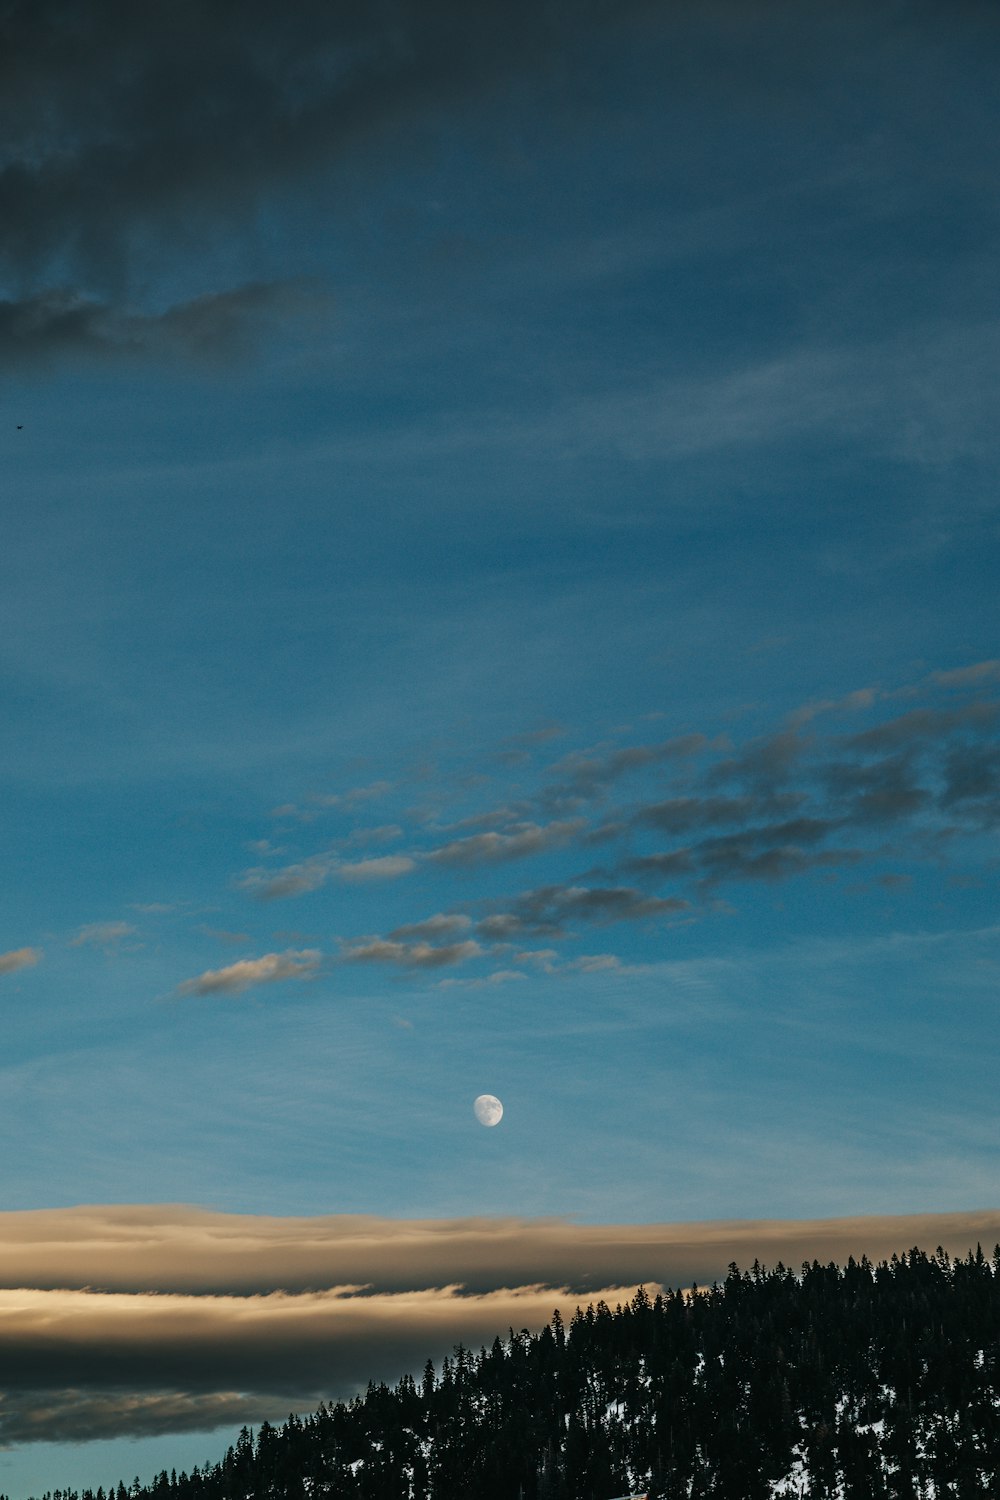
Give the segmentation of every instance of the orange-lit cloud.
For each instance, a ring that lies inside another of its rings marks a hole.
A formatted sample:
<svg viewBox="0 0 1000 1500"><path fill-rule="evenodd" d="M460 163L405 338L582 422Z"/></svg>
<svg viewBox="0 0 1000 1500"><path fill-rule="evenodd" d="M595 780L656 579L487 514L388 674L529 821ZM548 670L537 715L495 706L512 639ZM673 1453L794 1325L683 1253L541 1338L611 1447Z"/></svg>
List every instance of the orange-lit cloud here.
<svg viewBox="0 0 1000 1500"><path fill-rule="evenodd" d="M217 970L210 970L181 984L178 992L183 995L232 994L240 993L251 986L291 979L312 978L317 972L322 956L317 949L268 954L256 959L241 960Z"/></svg>
<svg viewBox="0 0 1000 1500"><path fill-rule="evenodd" d="M24 947L0 954L0 975L10 974L24 968L36 965L40 960L42 955L41 950L31 947Z"/></svg>

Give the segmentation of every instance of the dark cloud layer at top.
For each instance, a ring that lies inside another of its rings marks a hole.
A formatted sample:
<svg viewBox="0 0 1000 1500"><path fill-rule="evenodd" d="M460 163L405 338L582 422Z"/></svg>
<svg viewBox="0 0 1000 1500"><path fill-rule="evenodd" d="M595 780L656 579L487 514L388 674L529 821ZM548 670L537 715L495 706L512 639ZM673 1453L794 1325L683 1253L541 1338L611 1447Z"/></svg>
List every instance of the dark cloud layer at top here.
<svg viewBox="0 0 1000 1500"><path fill-rule="evenodd" d="M303 0L291 8L266 0L223 0L209 6L190 0L151 0L140 7L120 0L32 0L4 7L0 19L0 263L35 282L59 262L73 262L86 280L115 281L142 231L189 236L192 214L207 221L249 213L267 187L331 162L380 129L400 131L412 115L483 87L510 67L535 67L582 28L610 21L623 7L601 4L535 6L526 0L489 0L472 8L443 0L357 6L337 0Z"/></svg>

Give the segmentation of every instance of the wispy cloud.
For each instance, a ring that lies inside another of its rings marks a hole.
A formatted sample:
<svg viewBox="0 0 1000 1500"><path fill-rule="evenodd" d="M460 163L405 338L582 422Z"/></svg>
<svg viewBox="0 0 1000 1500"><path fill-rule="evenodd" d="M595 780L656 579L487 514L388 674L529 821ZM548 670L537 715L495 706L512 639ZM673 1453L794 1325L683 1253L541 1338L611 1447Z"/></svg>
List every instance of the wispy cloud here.
<svg viewBox="0 0 1000 1500"><path fill-rule="evenodd" d="M237 882L239 887L263 902L290 898L318 889L325 884L331 875L332 865L330 858L317 856L276 870L258 866L244 872Z"/></svg>
<svg viewBox="0 0 1000 1500"><path fill-rule="evenodd" d="M133 924L120 920L82 925L71 940L71 946L78 947L85 946L114 947L124 939L137 933Z"/></svg>
<svg viewBox="0 0 1000 1500"><path fill-rule="evenodd" d="M416 861L408 855L382 855L356 861L341 861L335 853L328 851L274 870L260 865L244 871L237 881L239 887L261 901L266 902L288 899L318 890L332 880L362 884L399 879L415 870Z"/></svg>
<svg viewBox="0 0 1000 1500"><path fill-rule="evenodd" d="M928 682L939 688L961 690L1000 683L1000 660L990 659L959 668L935 671L929 675Z"/></svg>
<svg viewBox="0 0 1000 1500"><path fill-rule="evenodd" d="M564 846L580 833L585 826L582 820L568 820L545 825L529 824L517 825L505 832L487 831L454 841L432 851L427 858L441 864L465 867L510 861Z"/></svg>
<svg viewBox="0 0 1000 1500"><path fill-rule="evenodd" d="M472 924L471 918L461 913L441 913L414 923L409 923L394 929L387 935L391 938L406 942L417 940L434 941L468 931Z"/></svg>
<svg viewBox="0 0 1000 1500"><path fill-rule="evenodd" d="M481 935L493 940L516 938L524 934L560 934L574 920L589 924L605 924L674 915L688 908L688 901L678 898L655 898L632 887L622 886L589 887L568 884L541 887L521 894L504 909L480 919L477 929Z"/></svg>
<svg viewBox="0 0 1000 1500"><path fill-rule="evenodd" d="M178 988L179 993L185 995L236 994L254 986L293 979L300 980L315 977L323 957L321 951L310 949L267 954L255 959L245 959L216 970L209 970L198 976L183 982Z"/></svg>
<svg viewBox="0 0 1000 1500"><path fill-rule="evenodd" d="M348 882L367 882L393 880L409 874L415 869L416 861L411 857L404 855L388 855L375 857L351 863L344 863L337 866L335 872L338 879Z"/></svg>
<svg viewBox="0 0 1000 1500"><path fill-rule="evenodd" d="M411 810L406 823L386 825L387 835L407 837L406 853L377 853L378 830L348 829L334 846L278 868L262 865L244 873L239 884L259 899L272 900L317 890L331 882L374 884L413 875L414 890L454 880L448 914L399 921L388 933L351 938L341 954L350 961L430 968L466 960L473 939L492 945L541 936L577 938L593 924L674 919L685 912L706 917L726 885L775 884L867 865L870 879L907 873L899 863L957 855L962 840L1000 824L1000 707L992 661L932 672L905 687L864 687L829 700L813 700L742 741L733 733L686 731L652 743L616 744L565 754L552 766L518 774L506 798L497 795L496 775L464 767L461 779L441 788L441 803L460 798L462 815L447 825L425 811ZM491 870L493 889L504 867L527 857L539 860L546 878L533 887L485 897L478 874ZM580 851L601 847L601 865L582 871L577 867ZM591 822L579 809L599 802L601 821ZM478 810L473 801L481 786L489 800ZM344 850L356 848L359 858L344 860ZM899 697L911 700L898 712Z"/></svg>
<svg viewBox="0 0 1000 1500"><path fill-rule="evenodd" d="M628 773L665 762L685 760L700 753L710 745L707 737L699 733L688 733L654 744L644 744L570 753L550 769L555 782L547 788L545 795L549 800L592 800L602 795L608 787Z"/></svg>
<svg viewBox="0 0 1000 1500"><path fill-rule="evenodd" d="M405 941L373 937L346 943L342 950L342 960L349 963L376 964L389 964L418 969L433 969L455 965L480 956L483 950L476 941L469 939L451 943L435 944L425 941Z"/></svg>

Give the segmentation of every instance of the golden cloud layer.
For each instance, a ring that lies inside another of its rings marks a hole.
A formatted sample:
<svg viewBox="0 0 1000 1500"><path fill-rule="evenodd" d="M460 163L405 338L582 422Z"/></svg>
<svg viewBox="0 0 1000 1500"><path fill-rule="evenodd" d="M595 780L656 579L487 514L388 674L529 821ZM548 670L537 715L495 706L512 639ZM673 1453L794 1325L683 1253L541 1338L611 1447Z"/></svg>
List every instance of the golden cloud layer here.
<svg viewBox="0 0 1000 1500"><path fill-rule="evenodd" d="M980 1242L990 1250L1000 1238L1000 1211L805 1221L737 1221L679 1225L579 1225L552 1219L391 1220L367 1216L289 1218L231 1215L178 1206L80 1207L0 1214L0 1437L8 1443L66 1435L80 1438L227 1426L285 1415L420 1368L429 1356L437 1362L459 1342L475 1348L512 1328L538 1329L558 1306L567 1320L580 1302L624 1300L640 1282L650 1288L711 1283L731 1262L800 1265L803 1260L844 1261L850 1255L878 1260L916 1245L961 1255Z"/></svg>
<svg viewBox="0 0 1000 1500"><path fill-rule="evenodd" d="M1000 1211L808 1220L715 1221L683 1224L582 1225L559 1219L473 1218L400 1220L358 1214L302 1218L226 1214L180 1205L125 1205L0 1213L0 1287L83 1288L128 1292L244 1294L367 1285L385 1293L456 1285L482 1293L501 1287L545 1284L581 1290L653 1282L679 1286L723 1276L729 1262L799 1265L804 1260L880 1259L916 1245L962 1254L979 1241L991 1248L1000 1238Z"/></svg>

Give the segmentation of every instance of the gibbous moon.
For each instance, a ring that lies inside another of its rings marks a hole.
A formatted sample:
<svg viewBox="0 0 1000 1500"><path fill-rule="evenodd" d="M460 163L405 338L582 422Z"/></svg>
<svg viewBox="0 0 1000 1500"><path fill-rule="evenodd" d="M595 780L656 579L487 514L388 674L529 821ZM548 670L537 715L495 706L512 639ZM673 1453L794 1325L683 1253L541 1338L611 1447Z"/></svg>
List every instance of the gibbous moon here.
<svg viewBox="0 0 1000 1500"><path fill-rule="evenodd" d="M481 1125L488 1127L496 1126L503 1117L503 1105L497 1097L491 1094L482 1094L475 1099L473 1106L474 1114Z"/></svg>

